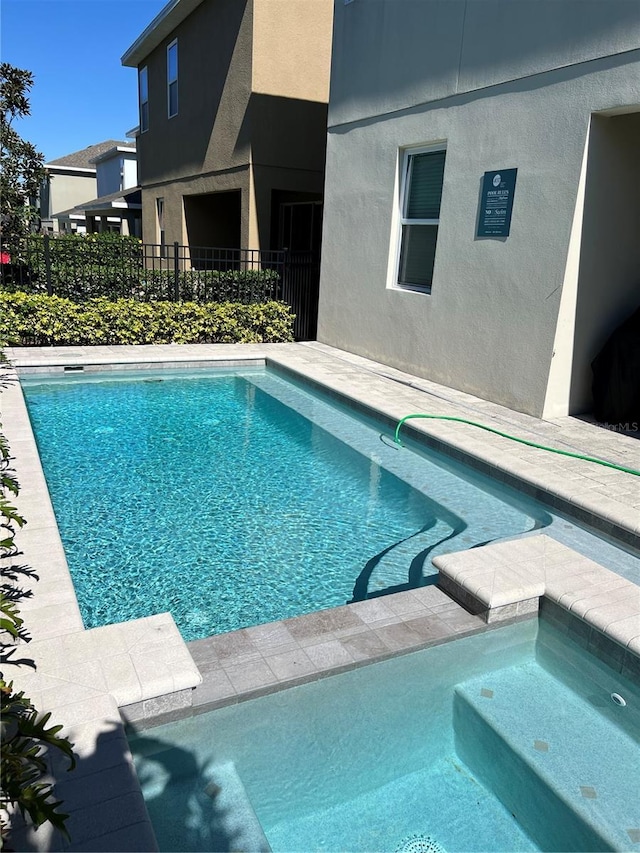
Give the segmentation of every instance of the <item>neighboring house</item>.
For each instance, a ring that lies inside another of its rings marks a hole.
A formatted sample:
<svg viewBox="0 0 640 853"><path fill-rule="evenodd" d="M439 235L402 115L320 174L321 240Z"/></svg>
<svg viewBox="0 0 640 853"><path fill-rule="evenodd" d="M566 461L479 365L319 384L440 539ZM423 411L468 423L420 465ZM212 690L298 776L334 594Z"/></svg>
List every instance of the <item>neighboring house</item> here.
<svg viewBox="0 0 640 853"><path fill-rule="evenodd" d="M98 194L97 172L95 160L115 147L128 145L114 140L108 140L103 142L51 161L45 165L45 175L41 188L39 204L42 230L49 232L72 232L83 233L86 229L86 218L84 212L75 208L87 199L95 198Z"/></svg>
<svg viewBox="0 0 640 853"><path fill-rule="evenodd" d="M95 157L93 161L96 167L97 189L97 197L78 206L86 216L88 232L109 231L141 237L141 193L137 178L137 156L135 144L129 143L118 143Z"/></svg>
<svg viewBox="0 0 640 853"><path fill-rule="evenodd" d="M536 416L554 417L589 410L592 402L590 363L614 328L640 304L640 7L638 0L447 0L337 0L335 10L318 340ZM425 397L425 410L438 411L438 399Z"/></svg>
<svg viewBox="0 0 640 853"><path fill-rule="evenodd" d="M331 43L332 0L171 0L122 58L122 64L138 69L140 105L139 176L142 191L143 241L164 244L176 242L194 247L318 249L320 236Z"/></svg>

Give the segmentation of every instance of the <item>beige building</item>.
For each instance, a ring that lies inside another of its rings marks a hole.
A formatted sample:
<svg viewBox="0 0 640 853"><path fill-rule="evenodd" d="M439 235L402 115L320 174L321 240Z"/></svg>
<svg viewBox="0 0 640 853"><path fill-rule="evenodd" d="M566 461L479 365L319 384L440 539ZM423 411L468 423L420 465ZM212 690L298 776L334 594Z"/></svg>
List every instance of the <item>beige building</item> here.
<svg viewBox="0 0 640 853"><path fill-rule="evenodd" d="M591 363L611 333L640 303L640 1L628 0L336 0L335 11L318 336L319 340L530 414L554 417L591 409Z"/></svg>
<svg viewBox="0 0 640 853"><path fill-rule="evenodd" d="M94 199L98 194L98 183L96 161L108 152L118 147L128 147L129 143L112 140L107 140L45 163L45 176L41 186L39 204L42 229L48 232L84 233L86 229L86 217L84 211L78 207L89 199Z"/></svg>
<svg viewBox="0 0 640 853"><path fill-rule="evenodd" d="M333 0L171 0L122 57L123 64L137 69L140 95L139 181L142 188L143 240L150 243L177 243L197 247L317 249L321 225Z"/></svg>

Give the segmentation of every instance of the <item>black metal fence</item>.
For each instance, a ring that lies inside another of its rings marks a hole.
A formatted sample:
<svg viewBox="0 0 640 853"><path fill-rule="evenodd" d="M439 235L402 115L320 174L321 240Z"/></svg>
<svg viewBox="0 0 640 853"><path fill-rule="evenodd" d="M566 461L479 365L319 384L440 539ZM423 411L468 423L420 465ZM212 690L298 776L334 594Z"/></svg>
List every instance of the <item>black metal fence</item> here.
<svg viewBox="0 0 640 853"><path fill-rule="evenodd" d="M248 303L281 300L289 304L295 314L294 333L297 340L314 339L316 334L319 272L318 257L313 253L289 252L285 250L264 250L192 247L176 243L163 245L142 243L132 238L108 240L69 239L35 235L26 241L18 259L14 258L0 265L0 287L4 290L15 290L61 296L80 302L97 297L137 299L143 301L164 300L206 302L234 301Z"/></svg>

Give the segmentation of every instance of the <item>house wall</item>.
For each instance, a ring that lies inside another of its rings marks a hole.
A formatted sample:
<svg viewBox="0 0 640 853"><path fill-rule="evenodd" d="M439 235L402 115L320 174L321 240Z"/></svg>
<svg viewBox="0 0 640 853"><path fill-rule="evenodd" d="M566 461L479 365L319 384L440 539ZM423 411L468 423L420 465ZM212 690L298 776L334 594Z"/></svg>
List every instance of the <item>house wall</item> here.
<svg viewBox="0 0 640 853"><path fill-rule="evenodd" d="M191 197L200 197L209 194L235 192L241 193L239 230L241 234L248 234L250 230L249 213L250 181L250 167L246 165L243 169L233 170L227 173L196 177L190 180L160 184L148 188L142 187L142 223L143 241L150 243L157 243L159 239L157 217L157 198L164 198L164 212L165 240L168 244L176 241L182 245L215 246L223 248L235 248L227 245L228 234L236 232L220 223L220 228L216 227L216 219L196 225L191 234L195 241L191 243L185 210L185 206ZM204 216L212 209L212 205L196 205L192 207L192 216L196 216L199 208ZM230 211L237 215L238 206L234 204ZM201 242L208 233L207 243ZM242 241L241 245L248 245Z"/></svg>
<svg viewBox="0 0 640 853"><path fill-rule="evenodd" d="M115 156L97 163L96 167L97 171L97 197L109 195L122 189L122 156Z"/></svg>
<svg viewBox="0 0 640 853"><path fill-rule="evenodd" d="M253 201L255 205L255 246L276 248L278 223L271 220L279 214L273 201L285 192L304 193L317 200L322 198L326 149L327 104L329 92L333 8L333 0L253 0L252 94L249 107L250 121Z"/></svg>
<svg viewBox="0 0 640 853"><path fill-rule="evenodd" d="M184 242L185 234L182 194L246 188L250 151L246 112L251 90L252 0L204 0L139 64L148 68L149 94L149 130L138 135L139 176L143 191L143 234L145 240L155 239L155 197L165 197L166 240ZM178 115L168 119L166 72L166 45L178 37ZM248 197L243 197L243 239L248 240Z"/></svg>
<svg viewBox="0 0 640 853"><path fill-rule="evenodd" d="M135 154L128 155L119 153L111 157L98 162L96 166L97 176L97 196L101 197L135 186L137 182L137 162Z"/></svg>
<svg viewBox="0 0 640 853"><path fill-rule="evenodd" d="M573 346L557 346L556 332L572 234L577 236L577 255L583 242L582 228L574 228L582 168L593 112L625 107L640 109L639 3L557 2L553 0L402 0L353 0L351 4L336 3L329 125L318 339L537 416L544 412L554 350L567 360L565 374L585 373L584 355L572 366ZM396 287L401 148L446 141L447 151L432 293L410 291ZM518 172L510 237L497 239L475 237L483 172L515 167ZM592 227L587 235L595 253L616 243ZM570 409L568 388L553 401L556 415ZM579 338L575 314L561 335ZM630 285L620 282L620 290L630 299ZM580 264L576 264L575 287L579 289Z"/></svg>
<svg viewBox="0 0 640 853"><path fill-rule="evenodd" d="M95 198L97 194L97 186L95 173L89 173L71 174L67 172L56 171L54 167L47 168L49 178L47 182L48 186L41 196L41 215L43 219L55 217L58 212L64 211L84 202Z"/></svg>
<svg viewBox="0 0 640 853"><path fill-rule="evenodd" d="M143 188L143 239L155 242L157 233L156 198L165 198L166 241L186 242L188 234L182 199L193 195L241 190L240 246L267 249L271 242L272 193L280 189L321 194L323 186L331 42L332 0L204 0L187 4L182 3L187 14L138 65L148 69L149 105L149 130L138 136L140 182ZM166 47L176 36L178 40L179 109L176 117L167 118ZM191 204L192 223L196 210L212 211L215 203ZM203 235L207 229L199 225L190 231ZM212 235L221 231L212 226Z"/></svg>
<svg viewBox="0 0 640 853"><path fill-rule="evenodd" d="M257 93L295 99L327 103L329 94L333 9L333 0L253 0L253 39L252 90Z"/></svg>
<svg viewBox="0 0 640 853"><path fill-rule="evenodd" d="M329 122L331 126L401 109L463 92L478 92L484 88L607 56L637 49L640 7L638 0L516 0L354 0L346 5L340 0L335 5Z"/></svg>

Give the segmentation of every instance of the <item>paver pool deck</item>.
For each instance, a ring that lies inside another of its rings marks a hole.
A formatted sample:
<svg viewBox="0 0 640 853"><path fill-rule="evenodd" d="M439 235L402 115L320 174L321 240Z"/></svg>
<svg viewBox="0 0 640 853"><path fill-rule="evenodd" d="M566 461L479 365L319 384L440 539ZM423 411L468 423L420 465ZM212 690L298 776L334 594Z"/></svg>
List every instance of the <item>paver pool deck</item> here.
<svg viewBox="0 0 640 853"><path fill-rule="evenodd" d="M571 633L579 623L583 643L628 676L640 678L640 557L637 578L624 578L542 535L437 558L441 587L429 586L185 644L169 614L86 631L83 626L20 386L15 381L0 393L1 421L10 444L21 489L16 505L29 524L17 536L22 561L34 569L40 580L20 580L20 587L34 592L19 605L33 641L17 647L14 657L32 660L37 667L6 666L6 673L44 712L49 710L75 744L80 766L66 780L61 762L54 761L50 771L69 817L70 843L46 827L36 832L16 820L13 847L23 850L155 850L156 846L127 745L122 721L139 728L231 703L482 630L535 611L541 601L549 616ZM18 374L82 367L88 372L96 370L270 364L319 386L361 410L380 412L391 428L408 413L425 412L470 419L533 442L599 458L627 468L640 470L640 431L624 434L572 416L546 422L317 342L290 344L11 348L5 351ZM413 420L402 429L549 504L640 553L640 476L521 445L462 423Z"/></svg>

